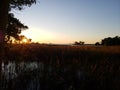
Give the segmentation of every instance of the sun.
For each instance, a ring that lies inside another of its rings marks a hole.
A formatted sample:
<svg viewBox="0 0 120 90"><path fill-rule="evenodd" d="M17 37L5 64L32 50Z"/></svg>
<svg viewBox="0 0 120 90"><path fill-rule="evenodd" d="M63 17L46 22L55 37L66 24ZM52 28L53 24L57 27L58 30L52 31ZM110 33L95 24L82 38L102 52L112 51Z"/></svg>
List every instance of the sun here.
<svg viewBox="0 0 120 90"><path fill-rule="evenodd" d="M23 40L22 38L22 43L28 43L28 40L24 38Z"/></svg>

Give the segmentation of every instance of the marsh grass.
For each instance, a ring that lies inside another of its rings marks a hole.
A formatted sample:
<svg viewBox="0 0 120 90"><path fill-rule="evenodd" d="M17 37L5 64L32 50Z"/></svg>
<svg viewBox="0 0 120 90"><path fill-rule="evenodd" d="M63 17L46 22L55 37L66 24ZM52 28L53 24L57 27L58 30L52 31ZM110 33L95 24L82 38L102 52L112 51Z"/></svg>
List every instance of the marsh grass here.
<svg viewBox="0 0 120 90"><path fill-rule="evenodd" d="M120 81L120 46L55 46L49 45L29 44L24 44L22 45L16 45L10 46L6 53L6 62L9 61L13 61L17 63L24 61L25 62L34 62L32 61L40 62L44 63L44 69L42 78L40 78L40 79L42 86L46 87L45 85L49 86L49 90L89 90L87 89L98 90L107 90L105 89L114 90L120 90L120 85L119 87ZM48 90L47 88L42 88L42 90ZM52 68L50 71L50 67L52 67ZM67 87L69 89L64 89ZM45 83L44 85L42 84ZM60 87L58 86L61 85Z"/></svg>

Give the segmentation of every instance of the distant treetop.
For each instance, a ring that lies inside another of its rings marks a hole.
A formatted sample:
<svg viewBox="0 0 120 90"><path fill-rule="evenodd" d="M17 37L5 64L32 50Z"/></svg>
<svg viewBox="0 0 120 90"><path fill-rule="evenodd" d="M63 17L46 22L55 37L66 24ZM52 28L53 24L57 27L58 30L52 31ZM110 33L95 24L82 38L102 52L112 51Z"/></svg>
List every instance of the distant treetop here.
<svg viewBox="0 0 120 90"><path fill-rule="evenodd" d="M113 37L108 37L101 40L101 45L110 46L120 45L120 37L118 36L114 36L116 37L111 38ZM98 45L98 43L97 41L95 45Z"/></svg>
<svg viewBox="0 0 120 90"><path fill-rule="evenodd" d="M36 0L10 0L10 9L13 8L21 10L25 7L23 6L29 6L29 7L34 3L36 3Z"/></svg>

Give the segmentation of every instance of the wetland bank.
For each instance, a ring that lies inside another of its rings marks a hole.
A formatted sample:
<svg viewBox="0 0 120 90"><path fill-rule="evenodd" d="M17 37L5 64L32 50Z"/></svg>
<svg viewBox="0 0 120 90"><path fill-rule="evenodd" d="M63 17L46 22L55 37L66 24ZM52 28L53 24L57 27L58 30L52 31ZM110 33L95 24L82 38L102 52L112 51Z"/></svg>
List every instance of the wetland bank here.
<svg viewBox="0 0 120 90"><path fill-rule="evenodd" d="M99 90L103 89L104 90L108 89L111 90L119 90L120 76L120 56L120 47L118 46L78 46L50 45L30 44L21 44L23 45L18 45L10 46L6 54L6 60L2 62L2 90L84 90L88 89Z"/></svg>

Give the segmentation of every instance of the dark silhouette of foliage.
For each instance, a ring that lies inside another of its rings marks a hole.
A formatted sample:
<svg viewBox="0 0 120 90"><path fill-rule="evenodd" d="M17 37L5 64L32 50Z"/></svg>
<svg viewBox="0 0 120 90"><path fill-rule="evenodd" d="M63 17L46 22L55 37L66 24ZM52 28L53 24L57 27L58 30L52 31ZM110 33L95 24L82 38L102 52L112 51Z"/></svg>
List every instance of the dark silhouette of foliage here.
<svg viewBox="0 0 120 90"><path fill-rule="evenodd" d="M34 3L36 3L36 0L10 0L10 10L12 8L20 10L24 9L24 6L28 6L29 7Z"/></svg>
<svg viewBox="0 0 120 90"><path fill-rule="evenodd" d="M5 40L6 42L10 40L10 37L13 37L18 40L19 38L19 34L20 34L22 30L28 29L28 26L25 25L18 20L20 19L15 18L14 15L15 14L9 13L8 24L6 35Z"/></svg>
<svg viewBox="0 0 120 90"><path fill-rule="evenodd" d="M29 8L32 4L36 3L36 0L0 0L0 32L1 36L0 43L3 44L4 43L5 35L7 32L7 28L6 28L8 23L8 19L9 15L8 14L10 10L11 12L11 9L16 9L20 10L24 9L25 6L29 6Z"/></svg>
<svg viewBox="0 0 120 90"><path fill-rule="evenodd" d="M19 40L19 44L22 40L26 39L27 41L30 39L27 39L28 38L23 35L20 35L18 39Z"/></svg>
<svg viewBox="0 0 120 90"><path fill-rule="evenodd" d="M75 41L74 45L84 45L84 42L82 41L78 41L80 42Z"/></svg>
<svg viewBox="0 0 120 90"><path fill-rule="evenodd" d="M102 45L111 46L116 45L120 45L120 37L118 36L114 36L116 37L111 38L113 37L104 38L101 42Z"/></svg>
<svg viewBox="0 0 120 90"><path fill-rule="evenodd" d="M98 42L95 43L96 46L100 45L102 45Z"/></svg>

